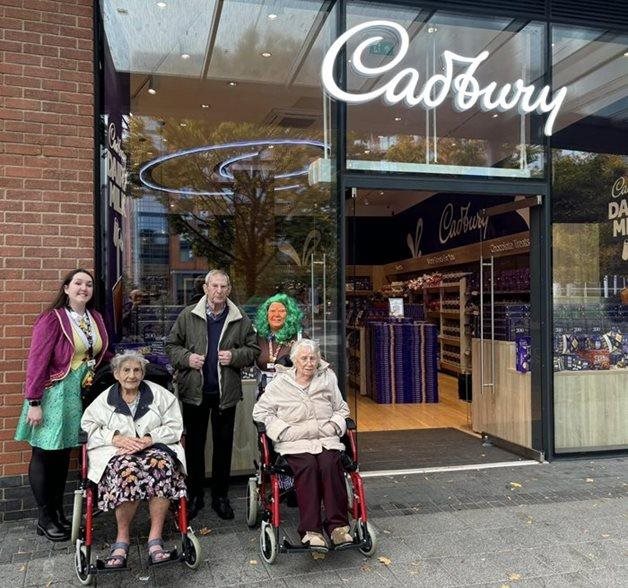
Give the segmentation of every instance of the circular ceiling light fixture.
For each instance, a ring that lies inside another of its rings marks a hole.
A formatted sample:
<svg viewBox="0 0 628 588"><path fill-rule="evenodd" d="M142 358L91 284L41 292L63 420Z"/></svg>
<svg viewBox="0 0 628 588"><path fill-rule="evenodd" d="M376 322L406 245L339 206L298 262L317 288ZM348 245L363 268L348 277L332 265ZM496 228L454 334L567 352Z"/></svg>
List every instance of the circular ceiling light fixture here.
<svg viewBox="0 0 628 588"><path fill-rule="evenodd" d="M278 18L278 15L274 13L271 13L267 15L269 20L274 20Z"/></svg>
<svg viewBox="0 0 628 588"><path fill-rule="evenodd" d="M260 55L265 58L268 58L272 56L272 53L269 51L263 51Z"/></svg>
<svg viewBox="0 0 628 588"><path fill-rule="evenodd" d="M157 158L143 165L139 172L139 180L144 186L158 191L187 196L221 196L230 195L234 193L231 187L235 178L229 169L234 163L257 157L265 150L277 145L287 146L308 147L325 151L325 144L317 140L305 139L261 139L259 140L245 141L198 147L180 150ZM151 174L155 168L164 163L192 155L215 152L229 149L247 149L247 151L224 160L216 168L219 181L225 184L225 189L218 191L204 191L187 188L183 189L167 187L154 181ZM307 175L309 166L300 169L275 175L275 179L279 180ZM291 184L274 187L275 192L298 189L303 184Z"/></svg>
<svg viewBox="0 0 628 588"><path fill-rule="evenodd" d="M182 53L181 55L181 59L186 60L190 59L190 54L186 53Z"/></svg>
<svg viewBox="0 0 628 588"><path fill-rule="evenodd" d="M157 7L160 7L158 8L162 9L166 8L167 4L167 3L163 1L160 1L156 3Z"/></svg>

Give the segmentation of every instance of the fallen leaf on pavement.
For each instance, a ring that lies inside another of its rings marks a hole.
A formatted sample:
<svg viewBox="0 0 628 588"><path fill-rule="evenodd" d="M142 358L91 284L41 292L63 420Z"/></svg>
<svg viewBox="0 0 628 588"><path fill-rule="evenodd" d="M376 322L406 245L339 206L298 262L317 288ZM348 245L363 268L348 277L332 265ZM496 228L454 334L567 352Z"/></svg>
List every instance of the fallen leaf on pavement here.
<svg viewBox="0 0 628 588"><path fill-rule="evenodd" d="M510 482L511 489L516 488L520 488L523 486L520 483L516 482Z"/></svg>
<svg viewBox="0 0 628 588"><path fill-rule="evenodd" d="M205 536L211 533L212 531L212 529L206 527L202 527L198 532L198 535Z"/></svg>
<svg viewBox="0 0 628 588"><path fill-rule="evenodd" d="M592 478L586 478L586 480L584 480L588 483L590 483L594 482L594 479Z"/></svg>
<svg viewBox="0 0 628 588"><path fill-rule="evenodd" d="M325 559L325 553L320 552L312 551L312 556L314 560L321 560Z"/></svg>
<svg viewBox="0 0 628 588"><path fill-rule="evenodd" d="M379 562L386 566L390 566L392 562L393 561L388 558L383 556L378 557L378 559Z"/></svg>
<svg viewBox="0 0 628 588"><path fill-rule="evenodd" d="M365 572L369 572L371 571L371 567L369 565L365 564L361 566L361 570Z"/></svg>
<svg viewBox="0 0 628 588"><path fill-rule="evenodd" d="M522 579L522 575L518 573L512 573L507 577L512 581L517 581Z"/></svg>
<svg viewBox="0 0 628 588"><path fill-rule="evenodd" d="M249 561L249 564L253 565L257 565L258 564L258 560L253 559Z"/></svg>

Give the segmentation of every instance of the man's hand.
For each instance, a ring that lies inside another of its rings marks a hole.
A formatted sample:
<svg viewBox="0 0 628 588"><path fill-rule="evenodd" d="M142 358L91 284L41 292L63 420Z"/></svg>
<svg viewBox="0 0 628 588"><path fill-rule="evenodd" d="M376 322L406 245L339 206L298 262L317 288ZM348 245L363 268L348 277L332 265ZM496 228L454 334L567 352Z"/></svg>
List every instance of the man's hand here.
<svg viewBox="0 0 628 588"><path fill-rule="evenodd" d="M230 364L232 360L232 352L228 350L221 350L219 351L218 352L218 360L220 365L226 365L224 366L230 365Z"/></svg>
<svg viewBox="0 0 628 588"><path fill-rule="evenodd" d="M191 368L201 370L205 361L205 356L194 353L191 353L189 357L189 365Z"/></svg>

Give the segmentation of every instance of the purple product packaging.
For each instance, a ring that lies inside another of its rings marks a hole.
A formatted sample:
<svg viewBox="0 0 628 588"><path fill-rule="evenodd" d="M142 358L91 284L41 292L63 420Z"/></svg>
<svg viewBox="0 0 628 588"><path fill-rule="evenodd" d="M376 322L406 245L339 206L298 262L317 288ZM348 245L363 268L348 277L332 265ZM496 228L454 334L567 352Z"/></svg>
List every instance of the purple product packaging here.
<svg viewBox="0 0 628 588"><path fill-rule="evenodd" d="M530 369L531 347L531 336L524 336L518 335L515 340L516 348L516 370L521 373L527 373Z"/></svg>

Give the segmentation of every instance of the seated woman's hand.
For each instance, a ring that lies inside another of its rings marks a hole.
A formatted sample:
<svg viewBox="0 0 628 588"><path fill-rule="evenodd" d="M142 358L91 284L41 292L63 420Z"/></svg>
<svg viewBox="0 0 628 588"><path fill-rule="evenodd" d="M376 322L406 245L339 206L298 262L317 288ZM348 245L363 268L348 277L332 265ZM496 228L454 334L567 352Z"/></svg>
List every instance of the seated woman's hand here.
<svg viewBox="0 0 628 588"><path fill-rule="evenodd" d="M323 436L327 437L340 436L340 432L336 424L332 421L328 421L320 426L320 431Z"/></svg>
<svg viewBox="0 0 628 588"><path fill-rule="evenodd" d="M130 454L141 451L152 444L152 439L148 436L142 438L127 436L116 434L112 439L112 444L118 449L117 454Z"/></svg>

